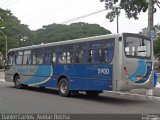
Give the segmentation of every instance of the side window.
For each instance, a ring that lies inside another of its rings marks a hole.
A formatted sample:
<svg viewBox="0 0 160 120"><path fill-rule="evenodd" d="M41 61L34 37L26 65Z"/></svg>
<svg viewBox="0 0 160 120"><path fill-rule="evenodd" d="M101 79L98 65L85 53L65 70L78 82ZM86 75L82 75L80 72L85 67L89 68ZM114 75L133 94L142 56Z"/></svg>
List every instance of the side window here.
<svg viewBox="0 0 160 120"><path fill-rule="evenodd" d="M63 63L61 64L66 63L73 63L73 51L72 53L73 49L73 45L68 45L64 46L59 46L58 53L58 63Z"/></svg>
<svg viewBox="0 0 160 120"><path fill-rule="evenodd" d="M58 62L61 63L66 63L66 52L61 52L60 51L59 56Z"/></svg>
<svg viewBox="0 0 160 120"><path fill-rule="evenodd" d="M87 53L86 55L87 48L87 44L85 43L78 43L80 44L75 44L74 48L75 50L75 63L86 63Z"/></svg>
<svg viewBox="0 0 160 120"><path fill-rule="evenodd" d="M73 53L69 51L65 53L68 55L66 56L67 58L66 57L67 61L65 62L69 63L73 63Z"/></svg>
<svg viewBox="0 0 160 120"><path fill-rule="evenodd" d="M25 52L24 50L23 60L23 64L31 64L31 50L26 50Z"/></svg>
<svg viewBox="0 0 160 120"><path fill-rule="evenodd" d="M94 57L93 59L93 54L94 50L93 49L89 49L89 53L88 60L89 63L93 63Z"/></svg>
<svg viewBox="0 0 160 120"><path fill-rule="evenodd" d="M24 52L20 51L16 53L16 63L17 65L21 65L22 63L23 57L23 53Z"/></svg>
<svg viewBox="0 0 160 120"><path fill-rule="evenodd" d="M90 42L89 45L89 51L88 62L91 63L110 63L112 61L114 52L114 39L108 39L110 40L105 40Z"/></svg>
<svg viewBox="0 0 160 120"><path fill-rule="evenodd" d="M106 49L105 47L104 52L105 62L110 63L112 61L114 53L115 39L109 39L111 40L106 40Z"/></svg>
<svg viewBox="0 0 160 120"><path fill-rule="evenodd" d="M110 63L112 61L114 53L115 40L113 37L112 39L100 41L100 52L99 50L100 54L100 62L105 63L103 62L107 63Z"/></svg>
<svg viewBox="0 0 160 120"><path fill-rule="evenodd" d="M51 64L52 62L52 48L45 48L44 60L44 64Z"/></svg>
<svg viewBox="0 0 160 120"><path fill-rule="evenodd" d="M56 52L53 51L52 56L53 54L53 58L52 61L54 65L56 62Z"/></svg>
<svg viewBox="0 0 160 120"><path fill-rule="evenodd" d="M76 53L75 57L76 55L76 61L75 59L76 63L83 63L83 54L84 54L83 50L77 50Z"/></svg>
<svg viewBox="0 0 160 120"><path fill-rule="evenodd" d="M99 49L99 57L100 57L100 62L104 63L104 62L108 62L108 63L111 62L109 61L109 53L108 53L108 48L101 48ZM111 60L111 59L110 60Z"/></svg>
<svg viewBox="0 0 160 120"><path fill-rule="evenodd" d="M13 65L14 57L14 52L10 52L9 54L8 52L8 59L7 64L8 66L12 66Z"/></svg>
<svg viewBox="0 0 160 120"><path fill-rule="evenodd" d="M100 60L99 55L99 47L100 49L99 41L92 41L94 42L89 42L89 52L88 56L89 54L88 58L88 62L91 63L99 63L100 62L99 58Z"/></svg>
<svg viewBox="0 0 160 120"><path fill-rule="evenodd" d="M38 48L40 49L34 49L33 51L32 64L42 64L43 62L43 48Z"/></svg>

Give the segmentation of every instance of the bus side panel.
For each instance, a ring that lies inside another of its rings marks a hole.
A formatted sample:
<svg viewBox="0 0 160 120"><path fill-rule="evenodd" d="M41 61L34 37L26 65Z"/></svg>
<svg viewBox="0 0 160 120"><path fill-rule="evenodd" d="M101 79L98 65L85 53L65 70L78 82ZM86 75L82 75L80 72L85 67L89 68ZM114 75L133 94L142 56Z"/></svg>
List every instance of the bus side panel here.
<svg viewBox="0 0 160 120"><path fill-rule="evenodd" d="M70 85L70 90L112 90L112 65L108 64L94 65L93 63L92 65L86 64L79 64L75 65L55 65L54 68L54 74L55 76L59 76L63 75L67 77L69 79Z"/></svg>
<svg viewBox="0 0 160 120"><path fill-rule="evenodd" d="M20 83L25 84L31 86L38 86L51 87L55 87L56 85L56 81L54 77L53 76L53 69L52 65L38 65L30 67L28 66L22 67L18 69L18 74L19 72L22 82Z"/></svg>
<svg viewBox="0 0 160 120"><path fill-rule="evenodd" d="M104 90L111 91L112 89L112 81L108 80L107 82L107 80L103 80L95 79L90 78L90 80L88 80L84 78L71 78L70 87L71 90Z"/></svg>

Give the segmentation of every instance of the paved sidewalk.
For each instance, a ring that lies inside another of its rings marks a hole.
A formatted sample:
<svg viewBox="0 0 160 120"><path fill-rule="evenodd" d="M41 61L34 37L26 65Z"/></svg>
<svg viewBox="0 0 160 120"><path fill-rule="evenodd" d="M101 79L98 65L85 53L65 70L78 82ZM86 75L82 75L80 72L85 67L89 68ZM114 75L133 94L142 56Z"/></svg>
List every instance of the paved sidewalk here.
<svg viewBox="0 0 160 120"><path fill-rule="evenodd" d="M0 69L0 81L4 81L4 70L2 69Z"/></svg>

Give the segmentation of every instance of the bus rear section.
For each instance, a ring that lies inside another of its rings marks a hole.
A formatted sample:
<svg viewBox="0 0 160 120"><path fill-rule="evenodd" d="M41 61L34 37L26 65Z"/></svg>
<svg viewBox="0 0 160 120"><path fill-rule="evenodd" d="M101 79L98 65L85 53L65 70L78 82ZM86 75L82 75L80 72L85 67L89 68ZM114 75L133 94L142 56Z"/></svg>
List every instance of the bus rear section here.
<svg viewBox="0 0 160 120"><path fill-rule="evenodd" d="M123 47L122 64L121 72L122 70L121 79L122 79L120 84L121 84L120 90L124 90L141 89L147 89L145 90L151 89L154 87L153 80L154 79L153 72L154 61L153 58L153 45L152 41L148 38L144 36L135 34L123 34Z"/></svg>

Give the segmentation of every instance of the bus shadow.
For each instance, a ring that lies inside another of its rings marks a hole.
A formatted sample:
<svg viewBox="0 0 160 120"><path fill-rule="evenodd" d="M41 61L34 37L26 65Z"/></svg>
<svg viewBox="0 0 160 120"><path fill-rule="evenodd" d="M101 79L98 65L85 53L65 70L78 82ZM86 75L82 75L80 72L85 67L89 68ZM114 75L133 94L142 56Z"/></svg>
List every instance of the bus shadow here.
<svg viewBox="0 0 160 120"><path fill-rule="evenodd" d="M76 96L73 96L74 99L80 99L90 101L102 103L108 104L106 103L121 104L129 104L134 103L132 104L136 103L140 103L144 102L144 100L138 99L134 100L136 99L121 98L114 96L116 97L111 96L101 95L95 97L84 95L86 94L80 94Z"/></svg>
<svg viewBox="0 0 160 120"><path fill-rule="evenodd" d="M107 96L103 94L101 94L98 96L88 96L84 93L86 92L81 92L78 94L72 95L69 97L62 97L68 99L72 99L81 100L94 102L103 103L108 104L106 103L117 104L133 104L131 103L136 104L134 103L138 104L145 103L143 102L148 102L148 100L138 99L121 98L111 96ZM22 88L18 90L23 90L36 92L48 94L53 95L59 96L58 90L54 89L47 88L31 87L25 87L27 88ZM12 88L16 89L17 88L11 87Z"/></svg>
<svg viewBox="0 0 160 120"><path fill-rule="evenodd" d="M50 94L59 95L57 90L55 89L44 88L38 87L24 87L17 90L21 90L30 91L36 92ZM9 87L12 88L17 89L15 87L11 86Z"/></svg>

